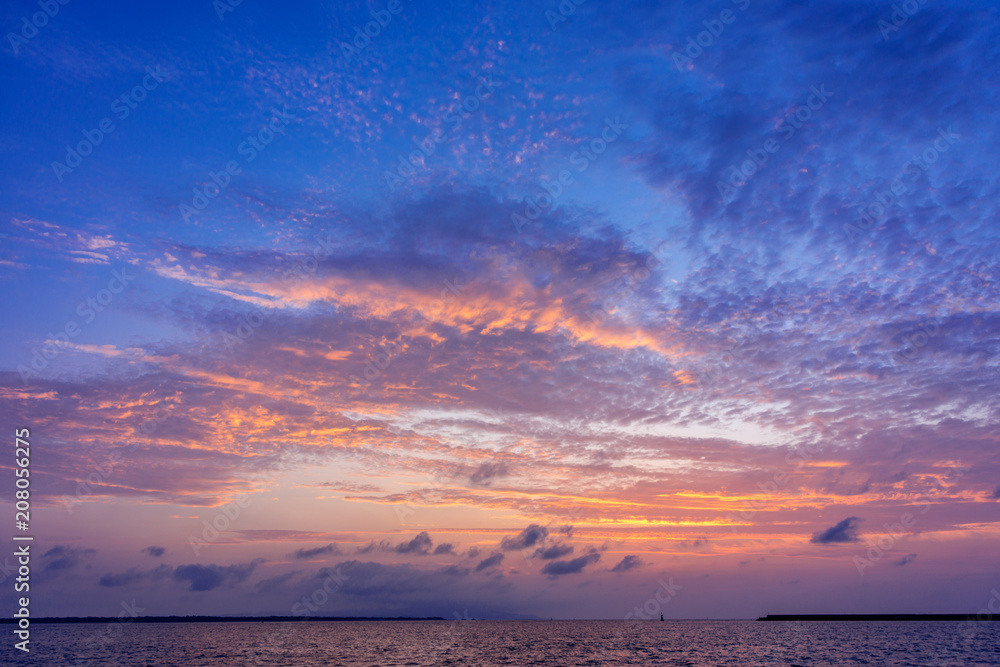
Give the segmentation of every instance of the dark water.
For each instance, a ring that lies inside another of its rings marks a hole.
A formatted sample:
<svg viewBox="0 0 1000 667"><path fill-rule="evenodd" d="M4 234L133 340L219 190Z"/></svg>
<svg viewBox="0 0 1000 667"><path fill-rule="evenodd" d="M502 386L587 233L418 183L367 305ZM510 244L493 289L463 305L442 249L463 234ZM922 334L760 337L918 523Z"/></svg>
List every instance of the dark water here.
<svg viewBox="0 0 1000 667"><path fill-rule="evenodd" d="M762 623L739 621L624 622L620 621L455 621L432 622L243 623L111 625L33 625L30 655L14 650L9 637L0 653L2 664L187 667L212 667L220 665L396 666L467 665L479 667L511 666L658 665L701 667L719 665L784 665L821 666L834 665L951 666L1000 665L1000 623L912 622Z"/></svg>

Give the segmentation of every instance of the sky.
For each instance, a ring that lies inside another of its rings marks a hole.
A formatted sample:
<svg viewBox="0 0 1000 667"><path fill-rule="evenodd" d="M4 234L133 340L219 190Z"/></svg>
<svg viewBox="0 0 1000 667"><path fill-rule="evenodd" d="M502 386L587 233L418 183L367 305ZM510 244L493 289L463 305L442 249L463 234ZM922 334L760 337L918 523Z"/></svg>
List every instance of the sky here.
<svg viewBox="0 0 1000 667"><path fill-rule="evenodd" d="M1000 585L1000 376L997 87L989 82L1000 64L1000 10L988 1L668 2L533 1L277 3L198 0L169 4L14 1L4 4L0 110L0 280L4 317L0 343L0 407L12 450L15 429L30 430L31 611L34 616L240 614L562 618L752 618L769 613L976 613ZM4 531L15 536L15 459L0 460ZM14 549L4 549L0 603L14 609Z"/></svg>

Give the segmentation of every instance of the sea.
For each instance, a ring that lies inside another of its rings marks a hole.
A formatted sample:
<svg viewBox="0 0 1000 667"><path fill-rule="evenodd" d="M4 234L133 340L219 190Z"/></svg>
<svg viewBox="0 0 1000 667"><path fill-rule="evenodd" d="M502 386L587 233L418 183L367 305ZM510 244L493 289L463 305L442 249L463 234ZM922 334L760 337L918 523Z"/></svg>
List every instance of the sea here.
<svg viewBox="0 0 1000 667"><path fill-rule="evenodd" d="M0 662L5 665L197 667L269 665L351 667L417 667L441 665L498 666L617 666L621 665L706 667L720 665L745 666L973 666L1000 665L1000 622L930 622L576 621L464 621L304 622L117 624L32 624L28 654L14 648L10 626Z"/></svg>

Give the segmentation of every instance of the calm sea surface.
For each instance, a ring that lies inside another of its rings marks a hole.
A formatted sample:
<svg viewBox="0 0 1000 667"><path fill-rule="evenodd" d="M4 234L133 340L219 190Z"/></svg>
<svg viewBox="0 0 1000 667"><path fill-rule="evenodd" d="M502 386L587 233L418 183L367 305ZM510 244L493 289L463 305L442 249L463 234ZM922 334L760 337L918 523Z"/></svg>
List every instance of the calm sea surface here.
<svg viewBox="0 0 1000 667"><path fill-rule="evenodd" d="M46 665L183 666L212 667L220 665L394 666L466 665L485 667L500 666L669 665L698 667L720 665L852 665L947 666L1000 665L1000 623L967 624L951 622L904 623L878 622L797 623L729 621L680 621L629 623L621 621L446 621L426 622L245 623L110 625L32 625L30 655L12 649L10 633L0 654L2 664Z"/></svg>

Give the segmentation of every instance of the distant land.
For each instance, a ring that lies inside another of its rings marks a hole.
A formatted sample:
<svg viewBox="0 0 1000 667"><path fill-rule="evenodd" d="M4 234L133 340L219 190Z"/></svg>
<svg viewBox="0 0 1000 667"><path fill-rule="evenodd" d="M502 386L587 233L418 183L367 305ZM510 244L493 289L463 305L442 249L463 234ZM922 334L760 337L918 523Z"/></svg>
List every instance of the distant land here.
<svg viewBox="0 0 1000 667"><path fill-rule="evenodd" d="M985 618L981 618L976 614L827 614L823 615L768 615L757 619L757 621L975 621L979 620L988 621L1000 621L1000 615L994 616L990 615Z"/></svg>
<svg viewBox="0 0 1000 667"><path fill-rule="evenodd" d="M139 616L125 621L125 623L208 623L231 622L338 622L361 621L445 621L443 617L306 617L284 616L177 616ZM83 623L116 623L122 620L116 617L59 617L55 618L30 618L31 623L62 623L66 624ZM19 619L3 618L0 623L15 623Z"/></svg>
<svg viewBox="0 0 1000 667"><path fill-rule="evenodd" d="M305 622L438 621L447 621L442 617L389 617L385 616L345 617L302 617L273 615L271 616L141 616L126 620L124 623L215 623L251 622L256 623ZM951 621L1000 621L1000 614L979 616L975 614L807 614L778 615L770 614L756 619L758 621L786 622L793 621ZM56 617L52 618L32 618L30 623L65 624L84 624L115 623L124 622L117 617ZM0 625L16 623L18 619L10 618L0 618ZM684 619L668 619L674 621Z"/></svg>

